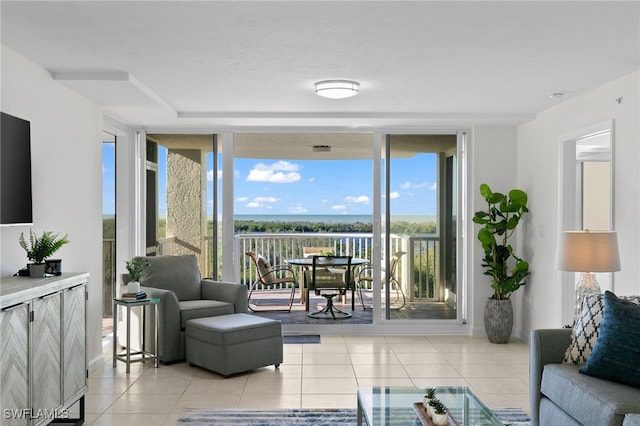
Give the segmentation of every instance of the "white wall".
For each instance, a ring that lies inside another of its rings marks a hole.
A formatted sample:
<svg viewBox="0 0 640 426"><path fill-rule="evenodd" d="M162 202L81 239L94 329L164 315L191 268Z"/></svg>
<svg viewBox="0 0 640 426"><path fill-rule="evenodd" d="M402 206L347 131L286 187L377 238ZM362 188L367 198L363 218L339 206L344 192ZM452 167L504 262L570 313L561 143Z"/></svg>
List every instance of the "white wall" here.
<svg viewBox="0 0 640 426"><path fill-rule="evenodd" d="M532 274L525 291L523 301L526 315L523 326L525 331L540 328L556 328L562 326L559 281L559 273L555 268L555 257L558 228L558 167L559 145L561 135L612 119L614 120L613 162L614 172L614 227L618 234L622 270L614 275L614 291L619 294L640 294L639 272L640 210L639 184L640 180L640 110L639 105L640 83L640 70L562 103L537 115L536 119L519 127L517 133L517 176L519 185L529 191L530 223L522 239L527 255L531 257ZM615 100L622 96L621 104Z"/></svg>
<svg viewBox="0 0 640 426"><path fill-rule="evenodd" d="M2 80L2 111L31 121L32 172L33 186L34 232L39 234L46 230L68 234L70 242L55 255L63 259L63 272L90 272L88 309L89 313L101 312L102 289L102 177L102 111L99 106L53 80L46 70L2 45L1 58ZM25 252L18 244L18 237L22 231L28 233L29 227L0 228L0 278L10 276L28 263ZM89 361L97 362L102 352L101 343L101 315L90 315L87 324Z"/></svg>
<svg viewBox="0 0 640 426"><path fill-rule="evenodd" d="M494 192L506 193L512 189L518 188L528 192L529 188L518 185L517 178L516 149L516 129L512 127L474 127L471 151L472 170L470 176L471 181L469 186L472 204L471 215L476 211L486 209L486 203L480 194L479 187L482 183L488 184ZM490 278L483 274L485 270L481 265L484 253L481 245L477 238L478 226L471 223L470 237L472 241L472 252L469 264L472 268L469 278L472 315L472 335L485 335L484 324L484 308L487 300L493 293L491 286ZM511 295L514 311L514 324L513 335L522 337L522 318L526 315L522 310L522 295L528 284ZM523 251L517 243L525 229L530 218L526 217L510 241L514 247L517 254L526 260L530 259L529 253Z"/></svg>

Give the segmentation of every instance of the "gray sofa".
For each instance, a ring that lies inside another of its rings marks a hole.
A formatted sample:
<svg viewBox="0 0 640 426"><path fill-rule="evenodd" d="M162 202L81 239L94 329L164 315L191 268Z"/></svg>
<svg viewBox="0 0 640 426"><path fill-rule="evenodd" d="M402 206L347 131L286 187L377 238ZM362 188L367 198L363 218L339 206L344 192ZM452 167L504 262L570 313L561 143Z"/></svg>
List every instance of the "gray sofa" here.
<svg viewBox="0 0 640 426"><path fill-rule="evenodd" d="M248 296L247 287L242 284L219 282L201 278L196 256L192 255L173 256L145 257L149 265L140 281L141 285L140 290L146 292L148 297L160 299L158 310L159 319L158 334L158 347L159 361L167 363L186 360L185 340L185 323L190 319L237 313L246 313L248 309ZM149 348L152 343L150 337L151 333L146 333L147 339L145 343Z"/></svg>
<svg viewBox="0 0 640 426"><path fill-rule="evenodd" d="M579 373L579 366L562 364L565 352L570 343L571 328L532 330L530 337L530 406L532 426L553 426L576 425L611 426L615 425L632 426L640 426L640 388L609 381Z"/></svg>

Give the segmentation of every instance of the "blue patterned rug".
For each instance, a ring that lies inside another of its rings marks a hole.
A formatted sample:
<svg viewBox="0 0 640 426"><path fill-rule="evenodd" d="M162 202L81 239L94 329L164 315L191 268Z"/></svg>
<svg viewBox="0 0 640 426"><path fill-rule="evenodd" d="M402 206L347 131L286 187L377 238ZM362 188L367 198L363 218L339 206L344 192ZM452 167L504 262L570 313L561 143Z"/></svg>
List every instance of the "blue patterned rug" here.
<svg viewBox="0 0 640 426"><path fill-rule="evenodd" d="M178 425L203 426L271 426L301 425L330 426L338 425L345 426L355 426L357 422L356 409L298 409L264 410L220 409L218 410L190 410L178 421ZM495 413L506 426L529 426L530 417L520 409L496 409ZM397 424L420 425L420 420L414 415L409 414L405 422L394 415L394 420L400 420Z"/></svg>

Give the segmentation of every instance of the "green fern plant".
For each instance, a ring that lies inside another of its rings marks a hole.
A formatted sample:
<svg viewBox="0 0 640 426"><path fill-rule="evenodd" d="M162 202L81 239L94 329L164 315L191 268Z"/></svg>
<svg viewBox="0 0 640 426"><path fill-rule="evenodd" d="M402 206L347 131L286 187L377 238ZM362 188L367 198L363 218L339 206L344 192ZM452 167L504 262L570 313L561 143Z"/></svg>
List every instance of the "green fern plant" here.
<svg viewBox="0 0 640 426"><path fill-rule="evenodd" d="M36 264L44 263L45 260L51 256L63 246L69 242L67 234L60 238L58 233L50 231L43 231L42 235L39 238L30 228L28 242L25 238L24 233L20 233L19 242L20 246L26 251L27 257L29 260Z"/></svg>

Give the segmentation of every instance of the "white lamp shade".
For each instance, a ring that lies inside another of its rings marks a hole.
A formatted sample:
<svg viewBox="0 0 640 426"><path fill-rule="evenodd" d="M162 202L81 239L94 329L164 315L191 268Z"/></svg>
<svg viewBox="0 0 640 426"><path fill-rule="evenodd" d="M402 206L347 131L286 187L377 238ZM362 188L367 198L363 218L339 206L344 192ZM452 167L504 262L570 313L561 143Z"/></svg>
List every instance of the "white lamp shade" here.
<svg viewBox="0 0 640 426"><path fill-rule="evenodd" d="M561 270L577 272L612 272L621 270L618 247L617 236L615 231L564 231L559 234L556 263L556 267Z"/></svg>
<svg viewBox="0 0 640 426"><path fill-rule="evenodd" d="M357 95L359 92L359 83L354 81L346 80L325 80L315 83L315 88L316 94L327 98L338 99L345 98Z"/></svg>

